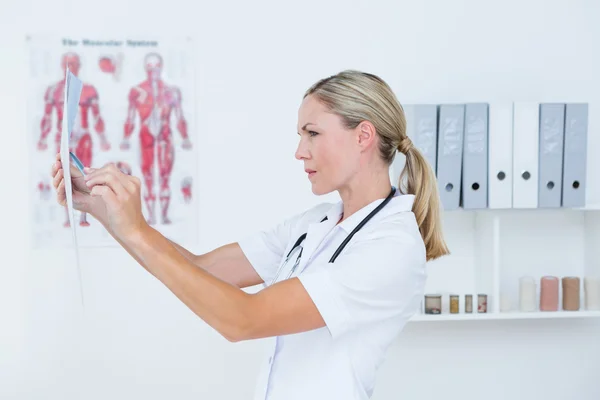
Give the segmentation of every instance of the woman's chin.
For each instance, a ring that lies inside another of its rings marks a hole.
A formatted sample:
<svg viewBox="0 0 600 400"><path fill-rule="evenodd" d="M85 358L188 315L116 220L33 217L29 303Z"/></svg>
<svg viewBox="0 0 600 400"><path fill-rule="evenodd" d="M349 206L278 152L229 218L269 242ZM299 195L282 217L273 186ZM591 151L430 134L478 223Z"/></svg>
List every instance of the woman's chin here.
<svg viewBox="0 0 600 400"><path fill-rule="evenodd" d="M313 194L318 196L325 195L331 192L331 189L327 187L313 182L311 186L312 192Z"/></svg>

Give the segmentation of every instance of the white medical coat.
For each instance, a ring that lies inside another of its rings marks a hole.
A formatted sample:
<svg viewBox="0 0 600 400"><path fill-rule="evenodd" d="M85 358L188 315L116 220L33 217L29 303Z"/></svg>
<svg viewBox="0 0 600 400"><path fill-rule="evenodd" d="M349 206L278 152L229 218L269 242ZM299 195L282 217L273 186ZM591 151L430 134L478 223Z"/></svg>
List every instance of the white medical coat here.
<svg viewBox="0 0 600 400"><path fill-rule="evenodd" d="M420 307L426 280L426 252L412 209L414 195L397 195L357 232L332 264L328 261L346 237L383 199L372 202L337 225L343 210L343 204L320 204L287 220L270 230L263 231L239 241L241 248L262 279L269 284L299 236L306 232L300 264L292 277L297 277L304 286L326 323L325 327L306 332L269 338L272 342L259 374L254 400L300 400L369 399L373 392L377 369L384 359L386 351L410 318ZM288 272L285 268L278 279L286 279ZM288 264L288 269L295 262L293 257ZM326 214L328 220L320 222Z"/></svg>

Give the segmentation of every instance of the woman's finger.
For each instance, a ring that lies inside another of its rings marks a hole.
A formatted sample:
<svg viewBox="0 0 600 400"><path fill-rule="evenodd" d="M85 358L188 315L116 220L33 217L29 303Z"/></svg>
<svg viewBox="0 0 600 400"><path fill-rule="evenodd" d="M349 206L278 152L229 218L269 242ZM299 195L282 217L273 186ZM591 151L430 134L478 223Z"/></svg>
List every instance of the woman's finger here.
<svg viewBox="0 0 600 400"><path fill-rule="evenodd" d="M84 171L86 172L86 181L93 181L99 176L103 174L108 174L112 176L120 182L125 189L131 194L135 193L137 187L131 177L125 174L115 166L114 162L106 165L99 169L86 168ZM123 194L116 193L119 197Z"/></svg>
<svg viewBox="0 0 600 400"><path fill-rule="evenodd" d="M93 187L90 194L93 196L97 196L101 197L108 206L112 208L117 208L119 204L116 194L113 192L109 186L99 185Z"/></svg>
<svg viewBox="0 0 600 400"><path fill-rule="evenodd" d="M115 163L108 163L103 166L99 168L84 167L84 171L88 176L92 176L96 174L103 173L109 171L113 169L112 167Z"/></svg>
<svg viewBox="0 0 600 400"><path fill-rule="evenodd" d="M138 186L136 182L138 181L136 177L124 175L124 179L126 180L126 186L130 194L135 194L138 190Z"/></svg>
<svg viewBox="0 0 600 400"><path fill-rule="evenodd" d="M134 194L137 188L131 177L123 173L113 162L105 167L107 171L114 175L122 184L130 194Z"/></svg>
<svg viewBox="0 0 600 400"><path fill-rule="evenodd" d="M54 177L57 171L59 170L58 165L58 161L56 161L56 162L52 164L50 176Z"/></svg>
<svg viewBox="0 0 600 400"><path fill-rule="evenodd" d="M51 172L51 176L53 176L57 173L56 172L62 169L62 165L61 161L57 161L52 165Z"/></svg>
<svg viewBox="0 0 600 400"><path fill-rule="evenodd" d="M141 188L141 180L136 176L132 176L134 175L130 176L127 176L128 180L131 184L131 187L132 193L139 192Z"/></svg>
<svg viewBox="0 0 600 400"><path fill-rule="evenodd" d="M109 187L114 193L118 198L125 198L128 194L128 192L121 181L113 173L109 172L98 172L91 175L86 176L86 185L91 188L95 187L99 185L103 185Z"/></svg>
<svg viewBox="0 0 600 400"><path fill-rule="evenodd" d="M87 181L95 178L96 176L110 172L108 165L103 166L103 167L96 169L88 167L84 167L84 171L86 175L85 174L84 180Z"/></svg>
<svg viewBox="0 0 600 400"><path fill-rule="evenodd" d="M58 185L57 188L57 201L61 206L65 206L66 204L66 192L64 182L64 180L61 180Z"/></svg>
<svg viewBox="0 0 600 400"><path fill-rule="evenodd" d="M61 169L54 175L53 180L53 184L54 188L58 188L58 184L60 183L63 178L63 170Z"/></svg>

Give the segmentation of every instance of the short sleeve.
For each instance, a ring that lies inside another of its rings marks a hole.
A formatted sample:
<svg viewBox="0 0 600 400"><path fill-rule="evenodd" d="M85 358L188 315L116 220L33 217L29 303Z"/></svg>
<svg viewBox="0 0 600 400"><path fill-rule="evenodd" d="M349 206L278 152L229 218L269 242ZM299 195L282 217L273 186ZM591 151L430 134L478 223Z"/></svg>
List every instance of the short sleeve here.
<svg viewBox="0 0 600 400"><path fill-rule="evenodd" d="M295 241L297 238L293 236L301 227L304 221L310 220L311 216L316 217L317 212L323 212L324 207L320 205L305 211L297 214L289 218L269 229L263 230L239 240L238 243L247 258L262 280L266 283L270 282L275 276L278 267L281 262L287 248L291 241Z"/></svg>
<svg viewBox="0 0 600 400"><path fill-rule="evenodd" d="M383 232L367 234L358 240L358 234L353 238L356 242L349 245L332 264L310 266L299 278L324 320L332 336L336 338L349 331L394 318L406 321L420 308L426 277L424 246L421 239L409 234L400 232L387 235Z"/></svg>

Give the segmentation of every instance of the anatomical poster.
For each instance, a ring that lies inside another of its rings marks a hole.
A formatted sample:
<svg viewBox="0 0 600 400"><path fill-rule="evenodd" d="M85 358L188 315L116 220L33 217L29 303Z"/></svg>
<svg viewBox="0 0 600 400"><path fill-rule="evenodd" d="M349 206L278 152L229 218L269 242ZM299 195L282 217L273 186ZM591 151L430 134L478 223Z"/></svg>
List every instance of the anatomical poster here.
<svg viewBox="0 0 600 400"><path fill-rule="evenodd" d="M49 171L59 151L66 67L83 82L78 110L71 134L70 149L87 166L98 168L112 162L124 173L138 176L142 183L141 203L144 215L149 224L173 241L189 243L197 238L197 146L195 122L195 93L193 43L189 38L167 38L89 37L73 34L61 36L29 36L27 40L29 58L27 127L31 177L30 181L34 247L69 246L73 243L66 207L58 206ZM114 240L93 216L76 211L74 218L79 246L98 246L117 245Z"/></svg>

